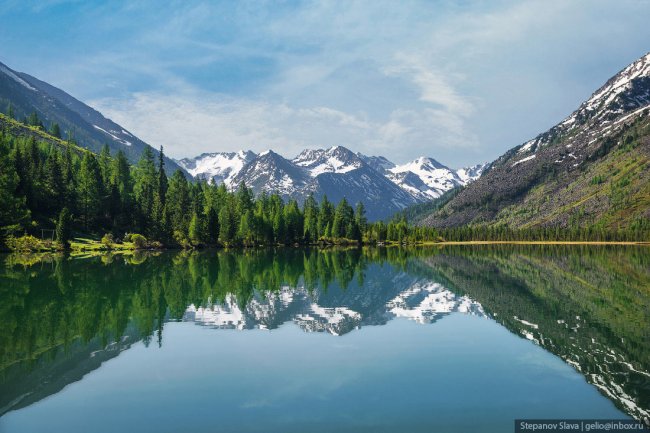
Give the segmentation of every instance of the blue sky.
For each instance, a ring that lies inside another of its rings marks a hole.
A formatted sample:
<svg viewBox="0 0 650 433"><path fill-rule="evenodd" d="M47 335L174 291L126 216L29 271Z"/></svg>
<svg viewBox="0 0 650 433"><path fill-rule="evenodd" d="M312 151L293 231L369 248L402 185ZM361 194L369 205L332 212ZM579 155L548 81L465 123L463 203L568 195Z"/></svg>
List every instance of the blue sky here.
<svg viewBox="0 0 650 433"><path fill-rule="evenodd" d="M170 155L178 158L211 151L260 150L271 148L290 158L304 148L342 145L367 154L380 154L400 163L425 154L454 167L490 160L559 122L618 70L650 50L649 0L445 1L252 1L194 2L116 1L10 0L0 2L0 62L56 85L97 109L156 147L163 144Z"/></svg>

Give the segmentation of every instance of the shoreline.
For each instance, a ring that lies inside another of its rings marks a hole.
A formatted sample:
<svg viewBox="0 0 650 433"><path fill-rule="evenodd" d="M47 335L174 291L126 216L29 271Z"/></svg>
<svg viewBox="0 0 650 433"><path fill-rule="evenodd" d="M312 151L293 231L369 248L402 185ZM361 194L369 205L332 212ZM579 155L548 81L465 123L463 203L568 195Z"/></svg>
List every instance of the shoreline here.
<svg viewBox="0 0 650 433"><path fill-rule="evenodd" d="M446 241L442 242L425 242L417 245L429 246L464 245L633 245L650 246L650 241Z"/></svg>
<svg viewBox="0 0 650 433"><path fill-rule="evenodd" d="M315 244L281 245L233 246L223 246L207 245L190 248L184 248L180 246L173 246L157 248L136 248L118 243L111 248L98 247L99 242L84 245L79 248L79 244L68 250L61 250L53 248L30 250L15 250L0 248L0 253L36 254L41 253L60 253L75 256L82 256L90 254L133 254L137 252L192 251L215 249L240 250L277 248L314 248L327 249L331 248L396 247L431 247L485 245L551 245L598 246L650 246L650 241L453 241L429 242L409 243L388 242L381 244L372 243L356 244L349 243L333 244Z"/></svg>

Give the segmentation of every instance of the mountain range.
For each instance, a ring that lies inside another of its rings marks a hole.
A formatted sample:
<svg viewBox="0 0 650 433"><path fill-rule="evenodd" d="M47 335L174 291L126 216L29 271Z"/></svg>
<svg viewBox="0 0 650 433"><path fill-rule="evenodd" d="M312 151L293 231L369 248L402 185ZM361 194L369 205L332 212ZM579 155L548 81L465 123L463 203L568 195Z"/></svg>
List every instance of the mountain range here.
<svg viewBox="0 0 650 433"><path fill-rule="evenodd" d="M471 224L497 225L502 224L518 228L554 226L559 227L591 227L607 230L647 227L650 220L650 52L631 64L610 79L564 120L544 133L510 150L493 162L485 173L433 212L418 219L421 224L440 227L455 227Z"/></svg>
<svg viewBox="0 0 650 433"><path fill-rule="evenodd" d="M506 225L516 228L548 226L567 227L593 227L605 230L647 227L650 216L650 53L638 59L610 79L563 121L536 137L510 150L491 163L453 170L431 158L421 157L409 163L398 165L381 156L367 156L340 146L323 149L307 149L291 160L271 151L256 153L249 151L208 153L177 161L166 159L168 172L180 169L197 178L225 184L231 189L243 182L257 192L278 192L286 199L292 198L302 202L310 193L320 200L324 195L336 203L345 197L352 205L363 201L369 220L385 219L406 208L417 209L413 221L427 226L454 227L466 225ZM0 107L11 104L16 118L25 117L34 111L47 126L58 122L62 130L71 132L80 145L97 153L105 142L113 153L121 149L133 163L148 145L128 131L63 91L29 75L15 71L0 62Z"/></svg>
<svg viewBox="0 0 650 433"><path fill-rule="evenodd" d="M328 149L306 149L290 160L270 150L258 154L251 151L205 153L194 158L181 159L176 162L196 178L224 184L231 189L243 182L257 193L262 191L279 193L285 198L292 198L302 201L311 193L319 200L324 196L336 203L344 197L352 204L362 201L365 205L368 217L372 220L385 218L408 206L437 198L445 192L456 187L465 185L479 177L487 165L483 164L458 170L453 170L431 158L423 157L402 165L398 165L381 156L368 156L354 152L342 146L335 146Z"/></svg>
<svg viewBox="0 0 650 433"><path fill-rule="evenodd" d="M47 128L56 123L60 129L70 135L82 146L98 154L105 143L114 155L119 150L123 151L131 163L137 162L146 147L151 147L155 156L158 151L121 126L105 117L100 113L62 90L25 73L15 71L0 62L0 108L3 112L10 104L17 119L27 118L34 111ZM169 175L180 168L171 158L165 158L166 170Z"/></svg>
<svg viewBox="0 0 650 433"><path fill-rule="evenodd" d="M353 205L363 201L369 220L384 219L409 206L436 198L448 190L465 185L480 176L487 164L453 170L431 158L422 157L403 165L398 165L380 156L368 156L353 152L341 145L326 149L306 149L293 159L288 159L270 150L259 154L250 151L209 153L176 161L166 157L166 171L170 174L178 169L198 179L205 179L234 188L243 182L257 193L262 191L279 193L286 199L294 198L301 202L311 193L318 199L327 196L330 201L337 203L344 197ZM106 143L113 154L122 149L131 163L136 163L145 148L152 147L126 129L62 90L25 73L17 72L0 62L0 108L11 107L15 118L23 119L35 112L47 129L56 123L64 133L73 137L79 145L97 153ZM154 155L159 151L152 148Z"/></svg>

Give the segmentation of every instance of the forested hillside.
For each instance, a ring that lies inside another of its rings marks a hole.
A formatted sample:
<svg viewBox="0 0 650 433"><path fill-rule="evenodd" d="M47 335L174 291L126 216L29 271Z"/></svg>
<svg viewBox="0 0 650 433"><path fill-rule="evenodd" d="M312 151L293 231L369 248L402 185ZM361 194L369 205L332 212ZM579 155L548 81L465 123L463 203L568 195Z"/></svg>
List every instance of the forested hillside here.
<svg viewBox="0 0 650 433"><path fill-rule="evenodd" d="M107 235L109 239L131 238L142 246L257 245L312 243L380 242L386 240L405 240L407 235L420 240L433 239L435 231L426 229L408 229L404 221L369 224L366 219L364 205L358 202L355 209L344 199L335 204L324 197L319 204L310 195L301 208L296 200L283 201L280 195L263 193L254 198L252 190L242 183L236 191L228 191L223 184L217 186L203 181L191 183L179 169L168 179L162 147L157 159L147 146L136 166L131 166L122 150L112 155L107 145L97 156L72 142L60 140L35 127L29 127L0 114L0 235L9 243L17 236L27 233L41 237L44 229L56 231L55 237L63 248L73 235L84 235L97 238Z"/></svg>

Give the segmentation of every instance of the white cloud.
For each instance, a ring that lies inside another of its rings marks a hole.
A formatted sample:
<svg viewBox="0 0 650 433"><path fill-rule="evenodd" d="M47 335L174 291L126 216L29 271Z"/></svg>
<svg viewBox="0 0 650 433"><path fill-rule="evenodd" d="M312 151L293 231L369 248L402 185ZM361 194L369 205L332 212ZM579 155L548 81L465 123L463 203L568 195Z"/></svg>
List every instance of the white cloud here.
<svg viewBox="0 0 650 433"><path fill-rule="evenodd" d="M383 154L399 163L426 154L455 167L491 159L551 126L575 108L585 96L629 61L650 32L642 19L648 3L622 0L621 6L613 9L607 1L595 0L588 4L558 0L517 2L507 0L485 3L360 1L347 3L309 2L286 8L253 3L189 4L174 11L174 20L160 10L123 43L138 41L133 52L118 44L88 59L66 80L78 83L81 72L90 77L140 77L132 91L115 91L110 98L93 95L96 107L155 146L163 144L174 157L191 156L205 151L272 148L289 157L306 147L345 145L368 154ZM238 82L239 78L257 70L260 64L266 64L264 72ZM165 23L160 27L155 26L156 19Z"/></svg>
<svg viewBox="0 0 650 433"><path fill-rule="evenodd" d="M163 145L169 155L178 158L197 155L204 152L246 150L260 151L271 148L288 157L293 157L305 148L326 147L334 145L343 145L367 154L390 153L395 154L395 150L408 142L410 150L425 154L432 138L446 133L450 130L458 130L458 126L444 118L445 114L435 110L396 110L384 121L372 121L362 114L357 115L322 106L312 107L293 107L285 103L274 104L269 102L237 99L214 94L210 95L202 94L168 95L156 93L137 93L127 100L102 99L94 101L92 105L116 122L135 132L144 140L156 146ZM466 140L452 140L448 145L465 147L471 144Z"/></svg>

